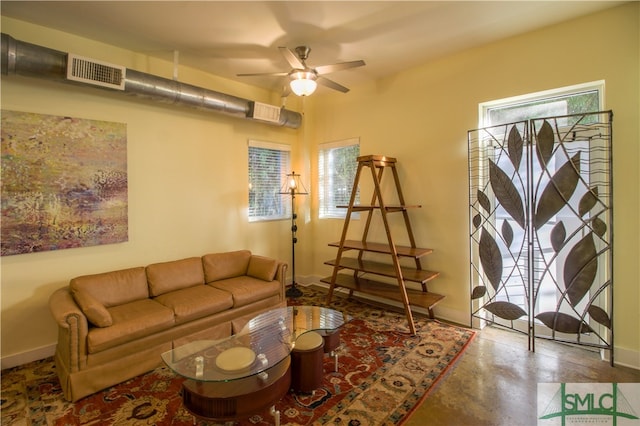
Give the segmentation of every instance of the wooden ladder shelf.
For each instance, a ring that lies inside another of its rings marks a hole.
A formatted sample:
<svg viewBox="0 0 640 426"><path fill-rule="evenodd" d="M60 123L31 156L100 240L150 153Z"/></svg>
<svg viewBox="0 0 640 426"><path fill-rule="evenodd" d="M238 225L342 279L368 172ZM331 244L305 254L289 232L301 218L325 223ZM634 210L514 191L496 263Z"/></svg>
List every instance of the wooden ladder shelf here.
<svg viewBox="0 0 640 426"><path fill-rule="evenodd" d="M337 207L348 208L340 241L328 244L338 248L337 257L324 263L333 267L332 275L320 281L330 284L327 303L331 303L335 287L347 288L351 297L355 291L403 303L411 335L416 333L411 306L419 306L428 309L430 318L434 318L433 308L444 296L428 292L427 282L439 275L439 273L423 269L419 258L431 253L431 249L417 248L409 218L408 209L422 207L418 205L405 205L396 167L396 159L378 155L358 156L358 165L351 194L349 205ZM370 168L374 189L370 205L356 205L355 201L363 168ZM408 236L410 246L399 246L394 243L388 217L394 213L401 213ZM388 205L384 203L380 184L386 167L391 169L397 193L399 205ZM363 212L367 215L361 240L348 240L347 235L352 213ZM371 242L367 241L373 215L379 212L386 234L386 242ZM381 262L363 259L365 253L385 254L390 256L391 263ZM395 279L397 284L376 281L363 276L370 275ZM401 258L411 258L415 262L411 268L400 264ZM407 288L406 282L420 283L420 289ZM357 257L343 256L348 251L358 251ZM339 273L342 269L351 270L352 274Z"/></svg>

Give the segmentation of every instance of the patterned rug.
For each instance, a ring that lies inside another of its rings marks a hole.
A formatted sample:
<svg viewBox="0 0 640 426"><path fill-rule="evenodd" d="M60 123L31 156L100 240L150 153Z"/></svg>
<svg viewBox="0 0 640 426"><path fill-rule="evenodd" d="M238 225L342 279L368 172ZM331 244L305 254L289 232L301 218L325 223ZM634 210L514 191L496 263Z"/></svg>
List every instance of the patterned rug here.
<svg viewBox="0 0 640 426"><path fill-rule="evenodd" d="M342 328L338 372L333 372L333 359L328 356L324 358L325 375L322 386L312 395L287 394L276 406L280 413L282 425L338 424L343 425L401 425L463 352L474 336L474 331L445 324L415 314L417 335L410 336L404 314L336 296L330 307L348 313L355 318ZM1 425L177 425L213 425L217 423L196 420L183 408L180 395L182 380L164 366L71 404L63 399L52 358L2 371ZM304 296L296 300L295 304L324 305L327 292L316 288L304 288ZM267 411L235 423L244 426L273 424L274 419Z"/></svg>

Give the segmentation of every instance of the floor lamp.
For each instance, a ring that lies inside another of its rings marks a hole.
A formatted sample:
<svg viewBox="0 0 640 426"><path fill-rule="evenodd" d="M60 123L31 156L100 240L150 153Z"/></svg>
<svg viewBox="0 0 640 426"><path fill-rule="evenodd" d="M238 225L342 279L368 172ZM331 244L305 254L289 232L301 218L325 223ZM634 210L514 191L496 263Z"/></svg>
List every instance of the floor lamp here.
<svg viewBox="0 0 640 426"><path fill-rule="evenodd" d="M297 287L295 279L295 245L297 242L296 231L297 233L297 227L296 223L297 215L295 211L295 199L296 195L307 195L308 192L300 180L300 175L292 171L291 173L286 175L286 179L280 190L280 194L286 194L291 196L291 225L292 247L292 285L286 290L286 297L295 298L302 296L302 291Z"/></svg>

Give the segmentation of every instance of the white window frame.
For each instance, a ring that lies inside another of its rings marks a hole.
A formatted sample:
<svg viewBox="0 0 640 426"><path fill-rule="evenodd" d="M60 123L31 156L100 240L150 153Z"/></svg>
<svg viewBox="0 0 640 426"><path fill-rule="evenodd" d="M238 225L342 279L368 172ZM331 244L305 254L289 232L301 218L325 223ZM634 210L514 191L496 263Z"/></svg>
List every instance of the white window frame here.
<svg viewBox="0 0 640 426"><path fill-rule="evenodd" d="M489 117L489 110L512 105L531 103L540 100L552 98L557 98L582 92L595 91L599 91L599 111L604 110L605 88L605 80L600 80L591 82L574 85L511 97L479 103L479 128L506 123L491 123ZM541 117L529 116L526 118L543 118Z"/></svg>
<svg viewBox="0 0 640 426"><path fill-rule="evenodd" d="M279 193L284 178L291 168L291 146L286 144L256 140L248 140L247 157L249 183L248 186L248 203L247 216L249 222L253 222L288 219L291 217L291 208L285 197ZM260 149L278 151L280 164L277 170L272 171L268 180L262 178L254 173L252 169L258 165L252 165L251 154L252 149ZM274 213L270 214L253 214L252 198L260 195L263 197L267 197L272 201Z"/></svg>
<svg viewBox="0 0 640 426"><path fill-rule="evenodd" d="M335 200L334 193L339 189L334 187L337 184L332 174L333 170L330 155L334 150L351 146L358 146L358 152L360 143L359 137L319 144L318 155L318 215L319 219L344 219L348 210L344 208L337 208L336 205L347 205L350 199L353 185L353 182L347 187L339 188L346 196L340 200ZM357 168L357 162L354 158L354 178ZM353 213L351 219L358 219L359 213ZM359 202L359 192L355 201Z"/></svg>

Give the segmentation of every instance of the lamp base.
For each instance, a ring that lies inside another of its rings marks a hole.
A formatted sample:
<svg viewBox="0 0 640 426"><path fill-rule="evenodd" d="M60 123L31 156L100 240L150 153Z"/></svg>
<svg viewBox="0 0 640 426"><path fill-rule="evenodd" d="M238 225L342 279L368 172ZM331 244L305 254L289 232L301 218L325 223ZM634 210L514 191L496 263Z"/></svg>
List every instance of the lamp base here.
<svg viewBox="0 0 640 426"><path fill-rule="evenodd" d="M285 293L286 297L293 298L297 298L302 296L303 292L297 287L295 282L294 282L291 287L288 288Z"/></svg>

